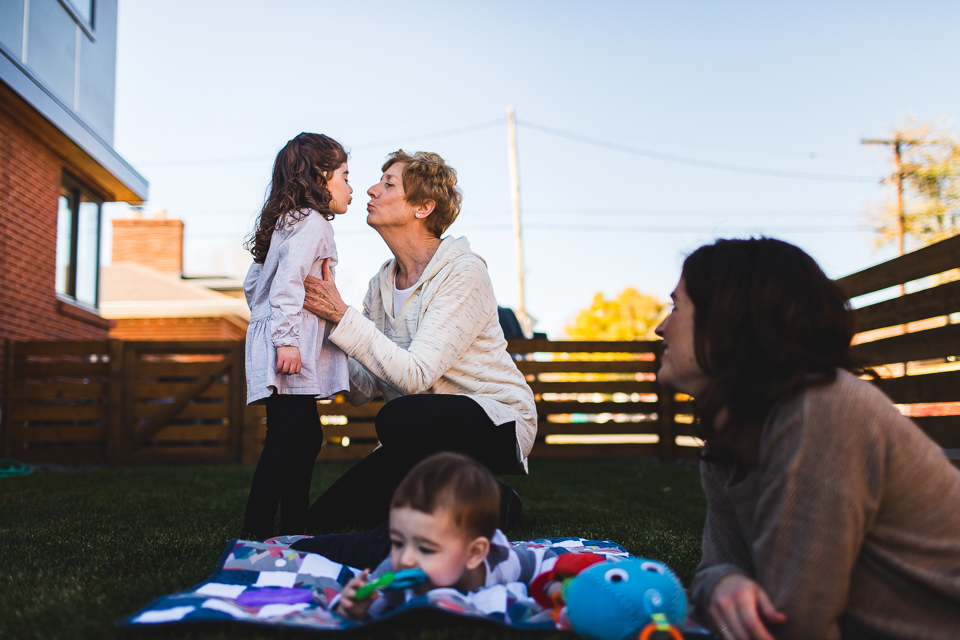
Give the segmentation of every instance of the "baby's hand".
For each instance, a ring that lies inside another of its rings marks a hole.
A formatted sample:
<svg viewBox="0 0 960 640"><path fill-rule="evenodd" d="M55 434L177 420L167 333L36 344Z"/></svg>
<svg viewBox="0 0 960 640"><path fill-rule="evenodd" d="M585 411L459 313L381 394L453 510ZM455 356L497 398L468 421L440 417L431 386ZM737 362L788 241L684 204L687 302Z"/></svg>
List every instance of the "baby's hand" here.
<svg viewBox="0 0 960 640"><path fill-rule="evenodd" d="M370 570L366 568L361 575L350 580L341 593L341 598L336 608L336 612L352 620L364 620L368 615L368 611L372 603L380 596L379 592L375 592L369 597L362 599L356 599L356 594L359 589L367 584L367 580Z"/></svg>
<svg viewBox="0 0 960 640"><path fill-rule="evenodd" d="M301 359L298 347L292 346L282 346L277 348L277 365L276 369L277 373L288 374L295 374L300 372L301 368Z"/></svg>

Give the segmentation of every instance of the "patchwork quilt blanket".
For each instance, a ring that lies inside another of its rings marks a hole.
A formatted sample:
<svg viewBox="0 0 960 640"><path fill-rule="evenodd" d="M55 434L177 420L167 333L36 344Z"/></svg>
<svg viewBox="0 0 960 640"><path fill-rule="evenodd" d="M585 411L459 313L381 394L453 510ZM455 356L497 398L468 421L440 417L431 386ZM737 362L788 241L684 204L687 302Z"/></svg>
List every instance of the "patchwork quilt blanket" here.
<svg viewBox="0 0 960 640"><path fill-rule="evenodd" d="M360 573L359 569L339 564L317 554L292 550L289 545L305 536L284 536L261 542L234 540L229 542L210 578L193 588L154 600L142 610L121 621L121 625L130 628L167 624L232 621L249 624L286 626L320 631L352 628L380 621L412 611L433 610L467 616L517 628L545 630L557 628L551 611L542 609L528 594L523 584L495 585L466 595L452 589L436 589L413 599L375 620L360 622L351 621L331 611L328 605L352 577ZM510 542L514 545L531 548L553 547L560 553L596 553L615 559L631 556L624 548L611 541L586 540L581 538L550 538ZM682 631L686 638L711 638L705 629L690 622Z"/></svg>

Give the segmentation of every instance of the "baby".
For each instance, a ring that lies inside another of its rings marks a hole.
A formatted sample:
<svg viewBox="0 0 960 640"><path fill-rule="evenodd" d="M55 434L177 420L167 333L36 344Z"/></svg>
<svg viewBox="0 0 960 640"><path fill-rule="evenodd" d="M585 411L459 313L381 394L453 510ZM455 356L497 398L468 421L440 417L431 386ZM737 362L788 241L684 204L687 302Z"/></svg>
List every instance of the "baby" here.
<svg viewBox="0 0 960 640"><path fill-rule="evenodd" d="M392 498L389 517L391 553L372 573L367 570L346 585L336 606L337 613L358 621L382 613L432 589L448 587L467 593L492 585L514 582L530 583L535 576L551 568L555 562L555 552L549 549L532 550L512 547L497 526L500 510L500 491L498 483L489 470L471 458L458 454L445 452L433 455L415 466L397 488ZM427 575L427 581L418 587L379 594L363 599L356 598L357 591L369 581L389 571L399 571L418 567Z"/></svg>

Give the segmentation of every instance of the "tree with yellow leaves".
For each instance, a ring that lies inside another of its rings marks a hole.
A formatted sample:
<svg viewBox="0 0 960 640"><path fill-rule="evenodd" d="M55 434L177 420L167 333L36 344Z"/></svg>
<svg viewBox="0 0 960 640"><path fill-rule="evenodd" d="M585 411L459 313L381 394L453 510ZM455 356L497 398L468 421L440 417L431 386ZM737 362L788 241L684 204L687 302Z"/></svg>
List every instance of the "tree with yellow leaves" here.
<svg viewBox="0 0 960 640"><path fill-rule="evenodd" d="M628 287L608 301L601 292L596 293L590 306L580 311L572 324L567 325L564 330L570 340L647 340L656 338L653 331L665 315L666 307L665 303L632 287Z"/></svg>
<svg viewBox="0 0 960 640"><path fill-rule="evenodd" d="M875 213L874 219L878 244L884 244L899 237L899 228L912 246L908 250L928 245L960 233L960 138L941 126L926 123L908 122L908 124L894 131L892 140L883 143L897 145L898 153L902 154L900 171L883 181L895 186L901 184L903 205L899 205L895 192Z"/></svg>

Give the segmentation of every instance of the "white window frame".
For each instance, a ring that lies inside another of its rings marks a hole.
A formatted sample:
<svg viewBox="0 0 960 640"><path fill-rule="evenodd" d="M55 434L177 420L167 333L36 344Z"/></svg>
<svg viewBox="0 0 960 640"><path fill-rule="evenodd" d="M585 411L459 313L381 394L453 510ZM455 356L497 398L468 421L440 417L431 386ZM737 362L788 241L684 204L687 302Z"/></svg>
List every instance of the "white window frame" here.
<svg viewBox="0 0 960 640"><path fill-rule="evenodd" d="M92 41L96 41L95 32L97 5L97 0L91 0L91 15L88 21L81 13L78 9L75 3L70 0L59 0L60 3L67 12L72 17L79 27Z"/></svg>
<svg viewBox="0 0 960 640"><path fill-rule="evenodd" d="M100 265L102 246L103 204L105 199L91 189L79 179L67 172L63 172L58 200L58 225L56 242L55 267L58 270L65 267L59 261L61 242L59 223L59 202L61 197L66 197L70 205L70 233L68 250L69 260L61 291L57 286L57 296L74 304L95 310L99 309L100 281ZM78 265L80 208L82 202L92 203L96 205L96 245L93 269L93 300L82 300L77 298L78 272L91 268L89 264Z"/></svg>

